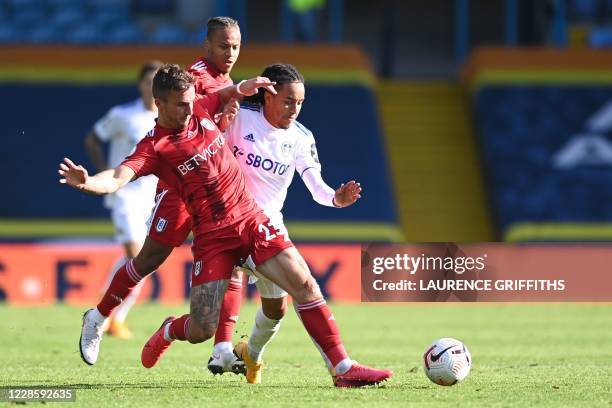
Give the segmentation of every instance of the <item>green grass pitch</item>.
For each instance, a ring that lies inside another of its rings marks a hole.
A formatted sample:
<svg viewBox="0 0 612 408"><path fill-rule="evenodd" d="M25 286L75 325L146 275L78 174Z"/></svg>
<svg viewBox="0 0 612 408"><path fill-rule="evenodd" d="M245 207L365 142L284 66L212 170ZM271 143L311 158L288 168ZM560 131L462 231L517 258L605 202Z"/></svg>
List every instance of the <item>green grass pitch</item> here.
<svg viewBox="0 0 612 408"><path fill-rule="evenodd" d="M266 353L267 368L262 386L248 385L242 377L231 374L213 376L204 369L211 350L210 342L198 345L176 342L155 368L147 370L140 365L140 350L145 341L167 315L185 313L187 306L169 308L160 305L146 304L134 309L128 318L137 336L131 342L104 338L98 363L90 368L80 360L77 346L80 330L80 317L84 309L66 306L27 308L0 306L0 386L53 386L76 388L76 403L68 406L262 406L266 407L287 406L397 406L434 407L481 406L485 407L578 406L612 406L612 304L444 304L332 305L351 357L366 364L392 368L395 372L394 378L382 387L362 389L335 389L319 356L293 312L289 313L279 334ZM473 355L473 371L464 382L452 387L440 387L430 382L422 371L422 353L433 339L449 336L463 340ZM235 338L249 332L256 305L248 304L243 309Z"/></svg>

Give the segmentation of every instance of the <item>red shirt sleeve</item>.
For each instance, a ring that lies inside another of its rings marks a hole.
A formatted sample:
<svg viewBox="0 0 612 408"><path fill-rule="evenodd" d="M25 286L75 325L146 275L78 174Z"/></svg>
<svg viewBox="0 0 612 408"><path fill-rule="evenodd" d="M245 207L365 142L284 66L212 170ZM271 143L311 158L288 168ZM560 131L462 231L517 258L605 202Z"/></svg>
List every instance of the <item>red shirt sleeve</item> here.
<svg viewBox="0 0 612 408"><path fill-rule="evenodd" d="M194 104L194 113L197 115L202 115L205 111L212 117L219 112L222 106L221 96L216 92L204 95L197 95Z"/></svg>
<svg viewBox="0 0 612 408"><path fill-rule="evenodd" d="M134 152L124 160L121 164L131 168L135 172L137 177L145 176L151 174L157 174L159 157L155 149L153 141L151 137L146 137L137 144Z"/></svg>

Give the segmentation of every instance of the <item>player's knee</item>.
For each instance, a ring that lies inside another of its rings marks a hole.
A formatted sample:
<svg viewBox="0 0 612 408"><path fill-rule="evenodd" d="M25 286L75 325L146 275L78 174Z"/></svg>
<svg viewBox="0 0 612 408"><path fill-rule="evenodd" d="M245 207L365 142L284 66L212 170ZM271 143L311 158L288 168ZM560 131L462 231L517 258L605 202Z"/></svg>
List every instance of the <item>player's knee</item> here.
<svg viewBox="0 0 612 408"><path fill-rule="evenodd" d="M321 298L322 296L320 289L316 281L313 276L308 276L301 284L297 289L297 293L293 294L293 295L299 303L303 303L312 301Z"/></svg>
<svg viewBox="0 0 612 408"><path fill-rule="evenodd" d="M262 308L264 315L270 319L276 320L280 320L285 316L287 309L287 297L286 296L279 298L262 298Z"/></svg>

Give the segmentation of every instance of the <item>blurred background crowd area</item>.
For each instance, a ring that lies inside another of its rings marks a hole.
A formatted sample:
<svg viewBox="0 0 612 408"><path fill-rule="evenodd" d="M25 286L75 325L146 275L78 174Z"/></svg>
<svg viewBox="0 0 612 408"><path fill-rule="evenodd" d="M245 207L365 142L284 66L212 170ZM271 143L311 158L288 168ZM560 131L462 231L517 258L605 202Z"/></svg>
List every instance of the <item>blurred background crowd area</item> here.
<svg viewBox="0 0 612 408"><path fill-rule="evenodd" d="M602 0L433 0L429 1L303 0L0 0L0 90L5 108L0 112L4 145L0 153L2 173L16 175L4 188L5 199L0 204L0 238L5 241L75 235L112 237L112 228L100 199L68 191L57 184L56 165L65 154L89 166L82 138L110 107L136 98L135 75L141 63L152 57L187 65L201 55L207 18L226 14L239 20L244 46L232 75L235 81L261 72L264 66L275 61L292 62L307 76L307 100L299 120L315 133L325 179L334 186L354 177L364 185L363 200L342 212L314 204L299 180L290 189L285 214L295 240L316 242L543 241L607 241L612 239L612 141L612 55L605 49L612 44L612 1ZM39 180L35 190L20 180Z"/></svg>

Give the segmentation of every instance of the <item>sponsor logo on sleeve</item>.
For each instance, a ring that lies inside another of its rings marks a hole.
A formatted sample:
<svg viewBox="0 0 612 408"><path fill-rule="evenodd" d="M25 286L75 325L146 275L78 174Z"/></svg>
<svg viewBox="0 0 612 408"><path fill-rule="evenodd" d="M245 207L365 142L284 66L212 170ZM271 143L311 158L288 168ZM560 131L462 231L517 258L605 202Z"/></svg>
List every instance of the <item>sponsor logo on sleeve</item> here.
<svg viewBox="0 0 612 408"><path fill-rule="evenodd" d="M158 219L155 227L156 231L160 233L164 231L167 225L167 221L165 218L159 217Z"/></svg>

